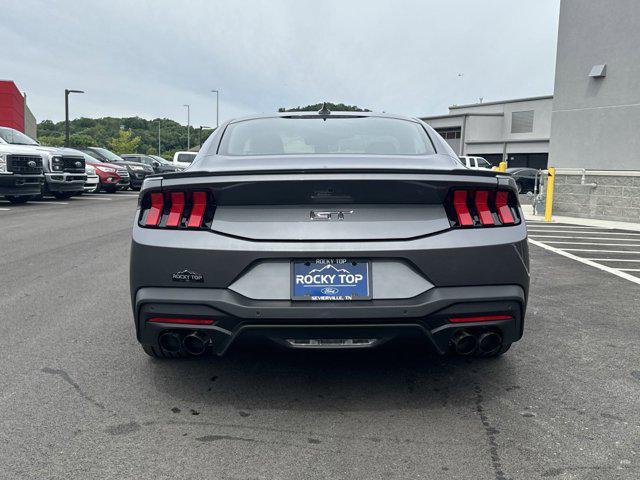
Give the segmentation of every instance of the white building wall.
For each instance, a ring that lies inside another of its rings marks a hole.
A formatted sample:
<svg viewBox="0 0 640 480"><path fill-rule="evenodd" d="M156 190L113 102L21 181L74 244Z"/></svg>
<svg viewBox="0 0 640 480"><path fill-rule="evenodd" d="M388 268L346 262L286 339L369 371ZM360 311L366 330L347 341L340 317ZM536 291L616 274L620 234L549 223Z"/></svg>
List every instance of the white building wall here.
<svg viewBox="0 0 640 480"><path fill-rule="evenodd" d="M640 171L640 62L640 0L562 0L560 15L551 142L550 163L561 168L574 168ZM606 76L602 78L590 78L589 73L593 65L606 64Z"/></svg>

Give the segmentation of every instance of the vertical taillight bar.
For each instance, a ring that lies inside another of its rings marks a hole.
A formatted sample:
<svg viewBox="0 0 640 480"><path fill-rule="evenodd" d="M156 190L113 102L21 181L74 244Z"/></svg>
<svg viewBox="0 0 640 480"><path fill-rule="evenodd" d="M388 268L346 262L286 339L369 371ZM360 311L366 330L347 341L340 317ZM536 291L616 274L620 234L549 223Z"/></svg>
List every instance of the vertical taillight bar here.
<svg viewBox="0 0 640 480"><path fill-rule="evenodd" d="M164 199L162 193L151 193L151 206L148 212L145 223L146 226L156 226L161 218L164 204Z"/></svg>
<svg viewBox="0 0 640 480"><path fill-rule="evenodd" d="M509 191L498 191L496 195L496 199L495 203L499 218L503 224L511 224L515 223L514 217L513 217L510 206L508 205L508 201Z"/></svg>
<svg viewBox="0 0 640 480"><path fill-rule="evenodd" d="M478 190L475 194L475 206L478 213L479 218L482 225L492 225L495 223L491 212L488 205L488 200L489 192L486 190Z"/></svg>
<svg viewBox="0 0 640 480"><path fill-rule="evenodd" d="M190 228L199 228L202 224L203 219L206 208L207 198L207 193L198 191L193 193L192 202L192 207L187 226Z"/></svg>
<svg viewBox="0 0 640 480"><path fill-rule="evenodd" d="M185 204L185 196L184 192L171 192L171 206L169 215L165 226L174 227L179 226Z"/></svg>
<svg viewBox="0 0 640 480"><path fill-rule="evenodd" d="M473 225L473 219L470 213L467 203L467 190L455 190L453 196L453 203L454 209L456 213L458 221L461 226L468 226Z"/></svg>

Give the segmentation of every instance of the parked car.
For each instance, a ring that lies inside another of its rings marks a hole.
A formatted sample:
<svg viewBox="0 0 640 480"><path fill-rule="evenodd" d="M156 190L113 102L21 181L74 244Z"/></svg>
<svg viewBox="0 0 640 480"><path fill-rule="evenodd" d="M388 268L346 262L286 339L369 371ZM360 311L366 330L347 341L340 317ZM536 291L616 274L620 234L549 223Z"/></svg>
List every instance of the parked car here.
<svg viewBox="0 0 640 480"><path fill-rule="evenodd" d="M461 355L499 356L522 337L529 284L527 231L513 178L501 172L463 169L453 151L431 127L417 119L363 112L330 113L324 108L317 115L309 112L251 117L228 122L207 142L208 149L181 175L161 174L148 179L143 186L133 228L130 267L130 288L137 338L149 356L171 358L212 353L221 355L244 336L263 336L285 347L301 349L372 348L397 338L418 337L440 354L455 352Z"/></svg>
<svg viewBox="0 0 640 480"><path fill-rule="evenodd" d="M175 152L172 162L175 165L185 168L189 166L197 156L197 152L183 151Z"/></svg>
<svg viewBox="0 0 640 480"><path fill-rule="evenodd" d="M85 171L87 175L87 179L85 183L84 192L91 193L95 193L99 191L100 187L100 181L99 177L96 172L96 170L94 166L88 163L86 163Z"/></svg>
<svg viewBox="0 0 640 480"><path fill-rule="evenodd" d="M83 192L86 179L84 158L79 153L71 149L41 146L37 141L14 129L6 127L0 127L2 139L5 144L23 146L30 154L41 156L44 175L44 182L40 187L39 195L52 195L61 200Z"/></svg>
<svg viewBox="0 0 640 480"><path fill-rule="evenodd" d="M487 170L491 170L493 166L487 160L482 157L472 156L459 156L460 161L466 166L471 169Z"/></svg>
<svg viewBox="0 0 640 480"><path fill-rule="evenodd" d="M43 158L42 154L34 152L32 148L6 142L5 137L12 141L13 137L13 132L7 132L5 128L0 127L0 195L12 203L23 203L27 201L34 195L39 195L44 182L43 165Z"/></svg>
<svg viewBox="0 0 640 480"><path fill-rule="evenodd" d="M516 182L517 188L519 193L523 193L534 192L536 183L536 179L540 174L540 170L526 167L520 167L516 168L507 168L506 172L512 175Z"/></svg>
<svg viewBox="0 0 640 480"><path fill-rule="evenodd" d="M125 160L144 164L152 168L155 173L169 173L183 170L184 169L158 156L139 154L124 154L120 156Z"/></svg>
<svg viewBox="0 0 640 480"><path fill-rule="evenodd" d="M101 161L94 157L83 151L82 153L88 165L94 168L95 173L98 177L98 184L95 192L104 191L108 193L113 193L119 190L126 190L130 184L130 178L129 173L126 167Z"/></svg>
<svg viewBox="0 0 640 480"><path fill-rule="evenodd" d="M119 187L119 189L125 189L130 186L134 190L139 190L146 176L154 173L153 168L147 166L141 163L128 161L112 152L106 149L99 147L89 147L82 149L82 151L101 161L126 168L129 174L130 184L126 187Z"/></svg>

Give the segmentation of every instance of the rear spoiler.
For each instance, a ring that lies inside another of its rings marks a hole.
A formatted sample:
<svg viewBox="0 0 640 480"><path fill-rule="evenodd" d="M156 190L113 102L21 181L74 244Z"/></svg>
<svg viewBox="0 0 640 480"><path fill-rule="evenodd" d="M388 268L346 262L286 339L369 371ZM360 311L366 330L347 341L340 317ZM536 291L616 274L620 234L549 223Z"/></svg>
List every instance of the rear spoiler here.
<svg viewBox="0 0 640 480"><path fill-rule="evenodd" d="M306 168L302 169L269 169L212 171L208 170L196 170L150 175L146 178L153 178L174 179L198 177L216 177L233 176L256 175L281 175L304 174L382 174L386 173L391 174L450 175L460 175L480 177L495 177L505 173L496 171L486 170L454 169L445 170L425 169L381 168L369 168L365 169L359 168L350 169L338 168Z"/></svg>

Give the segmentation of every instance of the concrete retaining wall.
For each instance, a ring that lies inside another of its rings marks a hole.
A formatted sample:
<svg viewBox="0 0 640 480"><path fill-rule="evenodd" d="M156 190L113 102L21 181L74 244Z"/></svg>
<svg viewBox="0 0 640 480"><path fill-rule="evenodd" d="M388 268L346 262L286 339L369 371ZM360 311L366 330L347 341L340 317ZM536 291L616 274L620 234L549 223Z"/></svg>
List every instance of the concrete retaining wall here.
<svg viewBox="0 0 640 480"><path fill-rule="evenodd" d="M585 175L584 184L581 184L583 176L574 174L567 175L560 173L556 174L553 213L559 215L640 223L640 171L636 174L618 175L589 173ZM587 185L595 183L596 187Z"/></svg>

